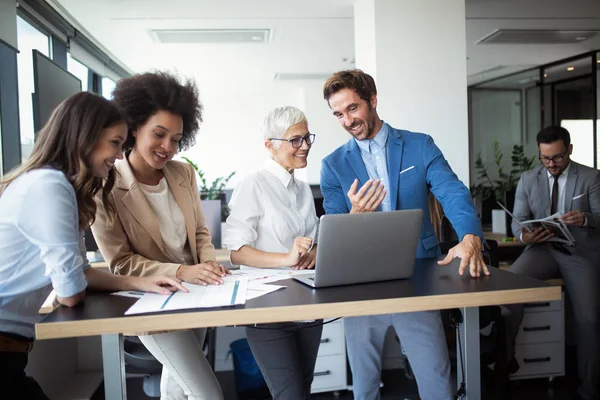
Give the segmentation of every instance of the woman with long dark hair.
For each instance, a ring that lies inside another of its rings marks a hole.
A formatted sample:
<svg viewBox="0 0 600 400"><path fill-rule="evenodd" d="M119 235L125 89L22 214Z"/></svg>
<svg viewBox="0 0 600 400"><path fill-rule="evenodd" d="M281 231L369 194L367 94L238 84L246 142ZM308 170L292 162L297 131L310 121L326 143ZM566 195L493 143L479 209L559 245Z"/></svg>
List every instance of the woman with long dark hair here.
<svg viewBox="0 0 600 400"><path fill-rule="evenodd" d="M71 307L82 301L87 288L98 290L141 290L166 294L178 289L185 290L178 279L161 275L141 278L117 276L90 268L85 255L82 232L94 221L96 210L95 196L99 193L106 210L114 214L114 206L108 197L115 180L114 161L122 156L122 148L127 132L125 119L116 107L106 99L88 92L82 92L72 96L59 105L39 134L30 157L25 163L0 180L0 390L6 399L47 399L46 395L34 379L26 376L25 371L34 336L34 325L39 319L38 310L53 288L59 303Z"/></svg>

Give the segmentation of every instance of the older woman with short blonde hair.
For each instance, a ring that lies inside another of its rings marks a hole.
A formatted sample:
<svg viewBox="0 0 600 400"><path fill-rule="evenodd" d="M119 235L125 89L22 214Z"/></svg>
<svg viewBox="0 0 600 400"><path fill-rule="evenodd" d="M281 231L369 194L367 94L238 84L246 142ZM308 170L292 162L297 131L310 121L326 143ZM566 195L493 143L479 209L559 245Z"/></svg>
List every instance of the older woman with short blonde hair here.
<svg viewBox="0 0 600 400"><path fill-rule="evenodd" d="M314 268L315 261L318 224L312 193L309 184L294 177L294 170L306 167L309 153L315 138L309 131L306 117L302 111L294 107L287 106L273 109L265 119L262 127L265 148L269 151L270 158L260 170L245 177L234 190L230 204L231 213L228 219L223 242L230 251L232 263L262 268L290 267L296 269ZM274 399L298 400L310 398L310 390L322 329L322 321L299 321L263 325L245 328L249 344Z"/></svg>

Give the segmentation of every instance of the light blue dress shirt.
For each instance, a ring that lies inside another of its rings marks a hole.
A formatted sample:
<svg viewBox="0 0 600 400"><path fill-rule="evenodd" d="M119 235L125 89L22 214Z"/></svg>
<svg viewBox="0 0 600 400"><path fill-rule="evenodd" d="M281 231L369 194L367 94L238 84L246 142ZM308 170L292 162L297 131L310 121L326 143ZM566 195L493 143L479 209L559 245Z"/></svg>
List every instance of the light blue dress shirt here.
<svg viewBox="0 0 600 400"><path fill-rule="evenodd" d="M390 126L384 122L382 127L373 140L364 140L360 141L355 139L360 151L361 156L369 176L372 180L380 179L386 190L386 194L384 199L377 210L386 211L391 211L391 203L389 193L389 177L387 167L387 144Z"/></svg>
<svg viewBox="0 0 600 400"><path fill-rule="evenodd" d="M70 297L83 291L87 286L84 271L89 265L85 256L85 248L82 235L78 228L78 208L74 189L61 171L49 168L44 168L27 172L8 185L0 197L0 331L17 334L28 337L34 337L34 325L39 319L39 309L53 288L59 297Z"/></svg>

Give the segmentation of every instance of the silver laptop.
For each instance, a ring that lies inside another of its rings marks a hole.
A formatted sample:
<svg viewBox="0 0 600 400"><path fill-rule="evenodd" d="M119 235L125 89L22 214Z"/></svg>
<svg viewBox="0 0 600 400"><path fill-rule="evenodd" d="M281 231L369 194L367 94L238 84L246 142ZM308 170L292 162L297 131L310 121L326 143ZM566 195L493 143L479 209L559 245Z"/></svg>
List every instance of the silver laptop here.
<svg viewBox="0 0 600 400"><path fill-rule="evenodd" d="M422 221L423 210L419 209L384 212L378 212L351 214L323 215L320 220L316 265L314 274L297 275L292 278L315 288L408 278L412 276Z"/></svg>

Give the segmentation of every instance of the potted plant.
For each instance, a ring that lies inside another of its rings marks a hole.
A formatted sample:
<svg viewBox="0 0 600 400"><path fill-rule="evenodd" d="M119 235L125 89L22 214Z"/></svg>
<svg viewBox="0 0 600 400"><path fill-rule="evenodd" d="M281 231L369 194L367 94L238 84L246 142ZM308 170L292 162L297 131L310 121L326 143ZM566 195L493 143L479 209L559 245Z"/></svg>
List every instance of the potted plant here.
<svg viewBox="0 0 600 400"><path fill-rule="evenodd" d="M199 179L198 183L199 189L199 193L207 225L211 234L213 245L217 248L221 248L221 222L225 221L229 215L230 210L226 202L226 198L224 190L228 182L235 174L235 172L230 173L227 177L217 177L212 183L208 182L203 171L193 161L186 157L181 157L186 161L194 168L198 175Z"/></svg>
<svg viewBox="0 0 600 400"><path fill-rule="evenodd" d="M477 172L477 183L471 186L471 192L474 197L478 197L481 202L481 213L482 223L491 223L491 210L497 208L496 201L501 201L509 210L513 210L516 187L522 173L532 168L536 156L527 157L523 145L514 145L511 157L511 169L507 173L502 163L504 156L496 139L493 146L494 163L497 169L496 174L496 179L491 177L481 153L479 153L475 161L475 168ZM510 223L510 217L506 217L506 230L507 234L511 232Z"/></svg>

